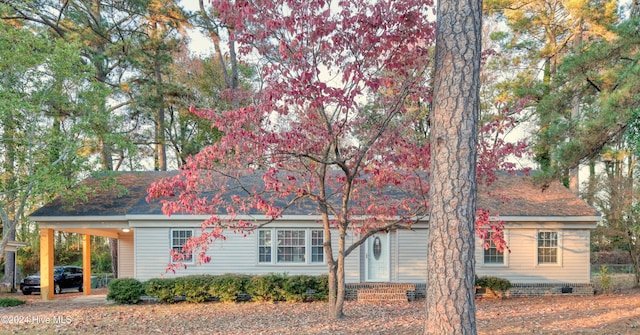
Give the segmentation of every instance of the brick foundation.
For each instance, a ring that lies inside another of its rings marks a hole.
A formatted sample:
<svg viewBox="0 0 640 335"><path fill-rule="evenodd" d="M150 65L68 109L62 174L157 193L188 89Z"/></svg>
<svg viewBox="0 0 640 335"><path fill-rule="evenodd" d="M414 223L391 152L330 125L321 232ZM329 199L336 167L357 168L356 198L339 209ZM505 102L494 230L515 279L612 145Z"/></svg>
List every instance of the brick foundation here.
<svg viewBox="0 0 640 335"><path fill-rule="evenodd" d="M424 299L426 296L426 283L350 283L346 285L345 300L371 301L392 300L400 301L401 300L405 301L401 294L405 292L407 301L412 301L415 299ZM555 295L588 296L594 294L594 284L586 283L514 283L510 289L505 292L504 297L531 297ZM478 297L491 297L492 293L479 292L475 295Z"/></svg>
<svg viewBox="0 0 640 335"><path fill-rule="evenodd" d="M345 297L346 300L370 301L413 301L416 297L416 284L406 283L352 283L346 284Z"/></svg>
<svg viewBox="0 0 640 335"><path fill-rule="evenodd" d="M534 297L538 296L561 295L584 296L594 295L594 286L590 283L538 283L536 284L512 284L512 286L505 294L506 297Z"/></svg>

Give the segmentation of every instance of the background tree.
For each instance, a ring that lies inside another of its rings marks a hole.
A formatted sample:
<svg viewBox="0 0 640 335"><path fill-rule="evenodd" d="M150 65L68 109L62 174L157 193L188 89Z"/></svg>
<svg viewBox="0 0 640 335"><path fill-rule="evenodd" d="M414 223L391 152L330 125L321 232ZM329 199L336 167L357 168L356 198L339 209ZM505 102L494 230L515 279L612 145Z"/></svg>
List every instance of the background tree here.
<svg viewBox="0 0 640 335"><path fill-rule="evenodd" d="M550 153L559 169L564 169L574 167L590 159L596 158L607 145L619 142L629 124L635 117L639 104L637 99L638 95L638 47L640 40L636 31L638 23L637 18L627 20L613 29L612 34L616 34L617 38L610 40L595 40L587 45L585 50L578 54L567 57L561 64L557 78L550 86L552 91L541 100L539 108L548 118L550 126L544 135L537 139L539 144L555 148ZM571 118L567 99L576 94L576 89L582 97L581 106L583 113L579 119Z"/></svg>
<svg viewBox="0 0 640 335"><path fill-rule="evenodd" d="M638 217L640 207L637 171L638 167L636 162L637 152L632 153L629 149L623 149L619 145L617 150L611 147L603 153L602 157L605 167L603 175L599 177L596 185L600 191L595 196L594 205L602 209L604 219L594 232L594 240L599 241L591 248L600 251L621 251L627 253L632 264L635 276L635 286L640 285L640 273L639 269L640 247L638 240L640 236L640 224Z"/></svg>
<svg viewBox="0 0 640 335"><path fill-rule="evenodd" d="M86 141L92 145L93 154L98 156L102 171L118 170L127 160L140 161L132 136L138 130L139 116L131 106L132 100L129 91L131 84L126 81L136 69L132 67L131 56L132 48L140 46L133 41L139 42L147 26L146 16L153 17L153 2L141 1L86 0L80 1L68 1L46 0L27 1L1 0L9 9L2 18L7 21L46 29L50 37L68 42L77 42L84 59L94 67L96 85L102 85L107 92L98 108L86 114L85 120L93 129L94 136ZM139 165L133 169L141 169Z"/></svg>
<svg viewBox="0 0 640 335"><path fill-rule="evenodd" d="M218 63L218 68L222 75L226 88L223 95L227 101L231 101L234 108L240 107L240 100L246 99L245 92L240 84L240 63L238 57L236 42L237 38L235 32L235 27L238 23L231 19L224 17L218 6L221 5L225 6L225 1L210 1L212 7L207 7L203 0L198 0L199 12L194 18L195 24L199 26L206 35L210 37L214 47L214 54L211 60ZM237 7L247 7L240 3Z"/></svg>
<svg viewBox="0 0 640 335"><path fill-rule="evenodd" d="M176 86L166 80L170 67L173 62L173 54L178 51L181 39L187 39L186 30L189 26L186 15L175 1L165 1L156 0L148 2L143 21L143 30L132 39L135 44L131 51L131 61L136 71L134 77L130 82L138 92L136 109L141 109L144 117L151 119L143 124L150 123L154 125L151 136L147 139L143 138L138 139L143 143L147 143L152 149L154 160L154 170L167 171L166 122L167 109L172 96L179 93ZM138 136L145 134L143 129Z"/></svg>
<svg viewBox="0 0 640 335"><path fill-rule="evenodd" d="M220 110L227 110L233 108L233 100L227 93L228 87L224 77L224 72L218 59L215 55L211 57L204 57L190 53L185 44L181 44L180 49L172 55L174 59L167 74L167 80L172 83L172 94L168 97L167 106L169 113L167 127L167 139L175 153L177 167L186 164L188 157L196 154L205 146L213 143L218 140L222 134L219 130L211 127L212 124L188 111L191 105ZM252 92L252 83L255 79L255 72L247 63L238 65L239 79L239 90L246 92ZM236 102L245 106L250 102L246 100Z"/></svg>
<svg viewBox="0 0 640 335"><path fill-rule="evenodd" d="M87 135L87 129L82 127L79 116L84 110L91 109L96 96L102 96L102 92L91 84L93 70L83 64L77 45L53 41L40 32L7 25L0 21L0 69L3 75L0 79L0 142L1 162L0 167L2 178L0 182L0 218L2 222L2 238L0 242L1 260L8 240L15 239L16 226L25 220L29 210L40 201L45 201L54 194L61 193L76 182L76 175L89 168L87 157L82 156L82 138ZM13 252L5 262L5 275L11 279L13 271Z"/></svg>
<svg viewBox="0 0 640 335"><path fill-rule="evenodd" d="M553 117L546 114L548 110L544 108L538 108L538 102L554 90L550 86L558 71L558 66L564 57L573 53L580 53L584 43L598 39L609 39L613 37L607 27L617 21L616 1L571 1L551 0L547 1L489 0L484 2L485 10L491 17L507 24L508 30L493 33L492 38L502 41L502 51L508 54L502 64L516 73L507 77L498 87L516 99L527 98L535 113L530 119L538 124L536 132L539 137L550 136L546 133L553 128ZM537 141L534 147L536 160L549 179L560 178L577 193L578 189L577 167L570 169L560 169L552 154L553 146L545 141ZM569 115L575 119L579 117L581 103L578 91L572 90L575 94L569 98L567 106Z"/></svg>

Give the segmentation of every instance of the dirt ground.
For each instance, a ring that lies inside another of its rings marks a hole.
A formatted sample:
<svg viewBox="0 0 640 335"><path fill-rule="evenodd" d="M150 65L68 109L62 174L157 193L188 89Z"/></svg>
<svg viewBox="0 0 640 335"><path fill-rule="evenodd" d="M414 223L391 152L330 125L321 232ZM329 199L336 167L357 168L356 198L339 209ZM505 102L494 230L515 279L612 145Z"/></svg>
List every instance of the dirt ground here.
<svg viewBox="0 0 640 335"><path fill-rule="evenodd" d="M424 301L401 303L378 304L347 302L345 306L346 318L336 321L325 319L326 307L324 303L211 303L195 304L179 303L170 305L148 304L126 306L107 303L105 299L106 289L92 291L92 296L86 297L79 293L66 293L57 296L54 301L42 302L39 295L26 296L3 293L0 297L12 296L28 301L24 305L0 309L0 334L9 334L200 334L422 334L424 316ZM632 289L618 286L618 290L612 294L599 294L587 297L553 296L535 298L483 299L476 300L478 334L640 334L640 289Z"/></svg>

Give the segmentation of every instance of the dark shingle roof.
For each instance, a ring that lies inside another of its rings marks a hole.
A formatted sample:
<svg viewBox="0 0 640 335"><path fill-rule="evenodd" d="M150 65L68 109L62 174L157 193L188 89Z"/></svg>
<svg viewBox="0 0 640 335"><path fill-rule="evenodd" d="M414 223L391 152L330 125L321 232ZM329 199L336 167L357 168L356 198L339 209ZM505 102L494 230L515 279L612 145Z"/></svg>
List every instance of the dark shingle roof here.
<svg viewBox="0 0 640 335"><path fill-rule="evenodd" d="M152 183L168 176L177 174L177 172L123 172L102 176L87 178L80 183L77 188L94 190L86 195L86 199L78 199L74 197L63 198L59 197L35 211L29 216L34 217L57 216L118 216L130 214L161 214L161 208L157 202L147 203L145 199L149 187ZM105 182L109 177L114 179Z"/></svg>
<svg viewBox="0 0 640 335"><path fill-rule="evenodd" d="M520 175L511 175L502 172L496 181L489 187L479 187L478 208L487 209L490 213L502 216L556 216L560 217L575 216L599 216L598 212L583 200L576 196L559 182L553 182L544 190L539 186L534 184L531 177Z"/></svg>
<svg viewBox="0 0 640 335"><path fill-rule="evenodd" d="M87 178L79 184L83 187L96 190L82 201L65 199L59 197L32 213L31 217L36 220L40 217L73 216L116 216L136 214L162 215L160 204L156 200L150 203L146 201L147 190L152 183L178 173L174 172L120 172L112 175L120 189L115 187L105 188L103 180L111 177L101 177ZM500 216L539 216L546 217L550 216L565 217L575 216L588 217L599 216L598 212L559 183L553 183L544 191L538 186L534 185L530 177L500 173L497 180L489 187L481 186L479 193L478 208L489 210L492 215L496 214ZM290 215L302 215L309 214L312 209L308 204L286 213ZM128 190L123 194L122 189ZM257 177L256 182L261 181Z"/></svg>

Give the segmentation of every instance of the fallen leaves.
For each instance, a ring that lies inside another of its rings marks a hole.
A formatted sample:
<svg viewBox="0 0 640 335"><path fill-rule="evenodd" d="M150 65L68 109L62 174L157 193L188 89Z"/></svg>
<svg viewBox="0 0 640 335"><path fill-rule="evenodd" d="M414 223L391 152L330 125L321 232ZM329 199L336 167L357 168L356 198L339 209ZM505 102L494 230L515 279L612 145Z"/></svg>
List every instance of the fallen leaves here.
<svg viewBox="0 0 640 335"><path fill-rule="evenodd" d="M180 303L171 305L147 304L129 306L108 304L100 299L85 300L76 299L82 295L67 293L57 297L53 302L40 302L38 296L30 297L25 305L0 309L0 315L18 315L71 321L67 323L0 323L0 333L41 334L134 334L138 335L153 334L318 334L422 334L424 319L424 301L401 303L361 303L349 301L345 305L346 318L339 320L327 320L327 309L325 303L212 303L194 304ZM552 296L533 298L514 298L501 300L487 299L476 300L478 334L637 334L640 330L640 288L609 295L598 295L586 297Z"/></svg>

